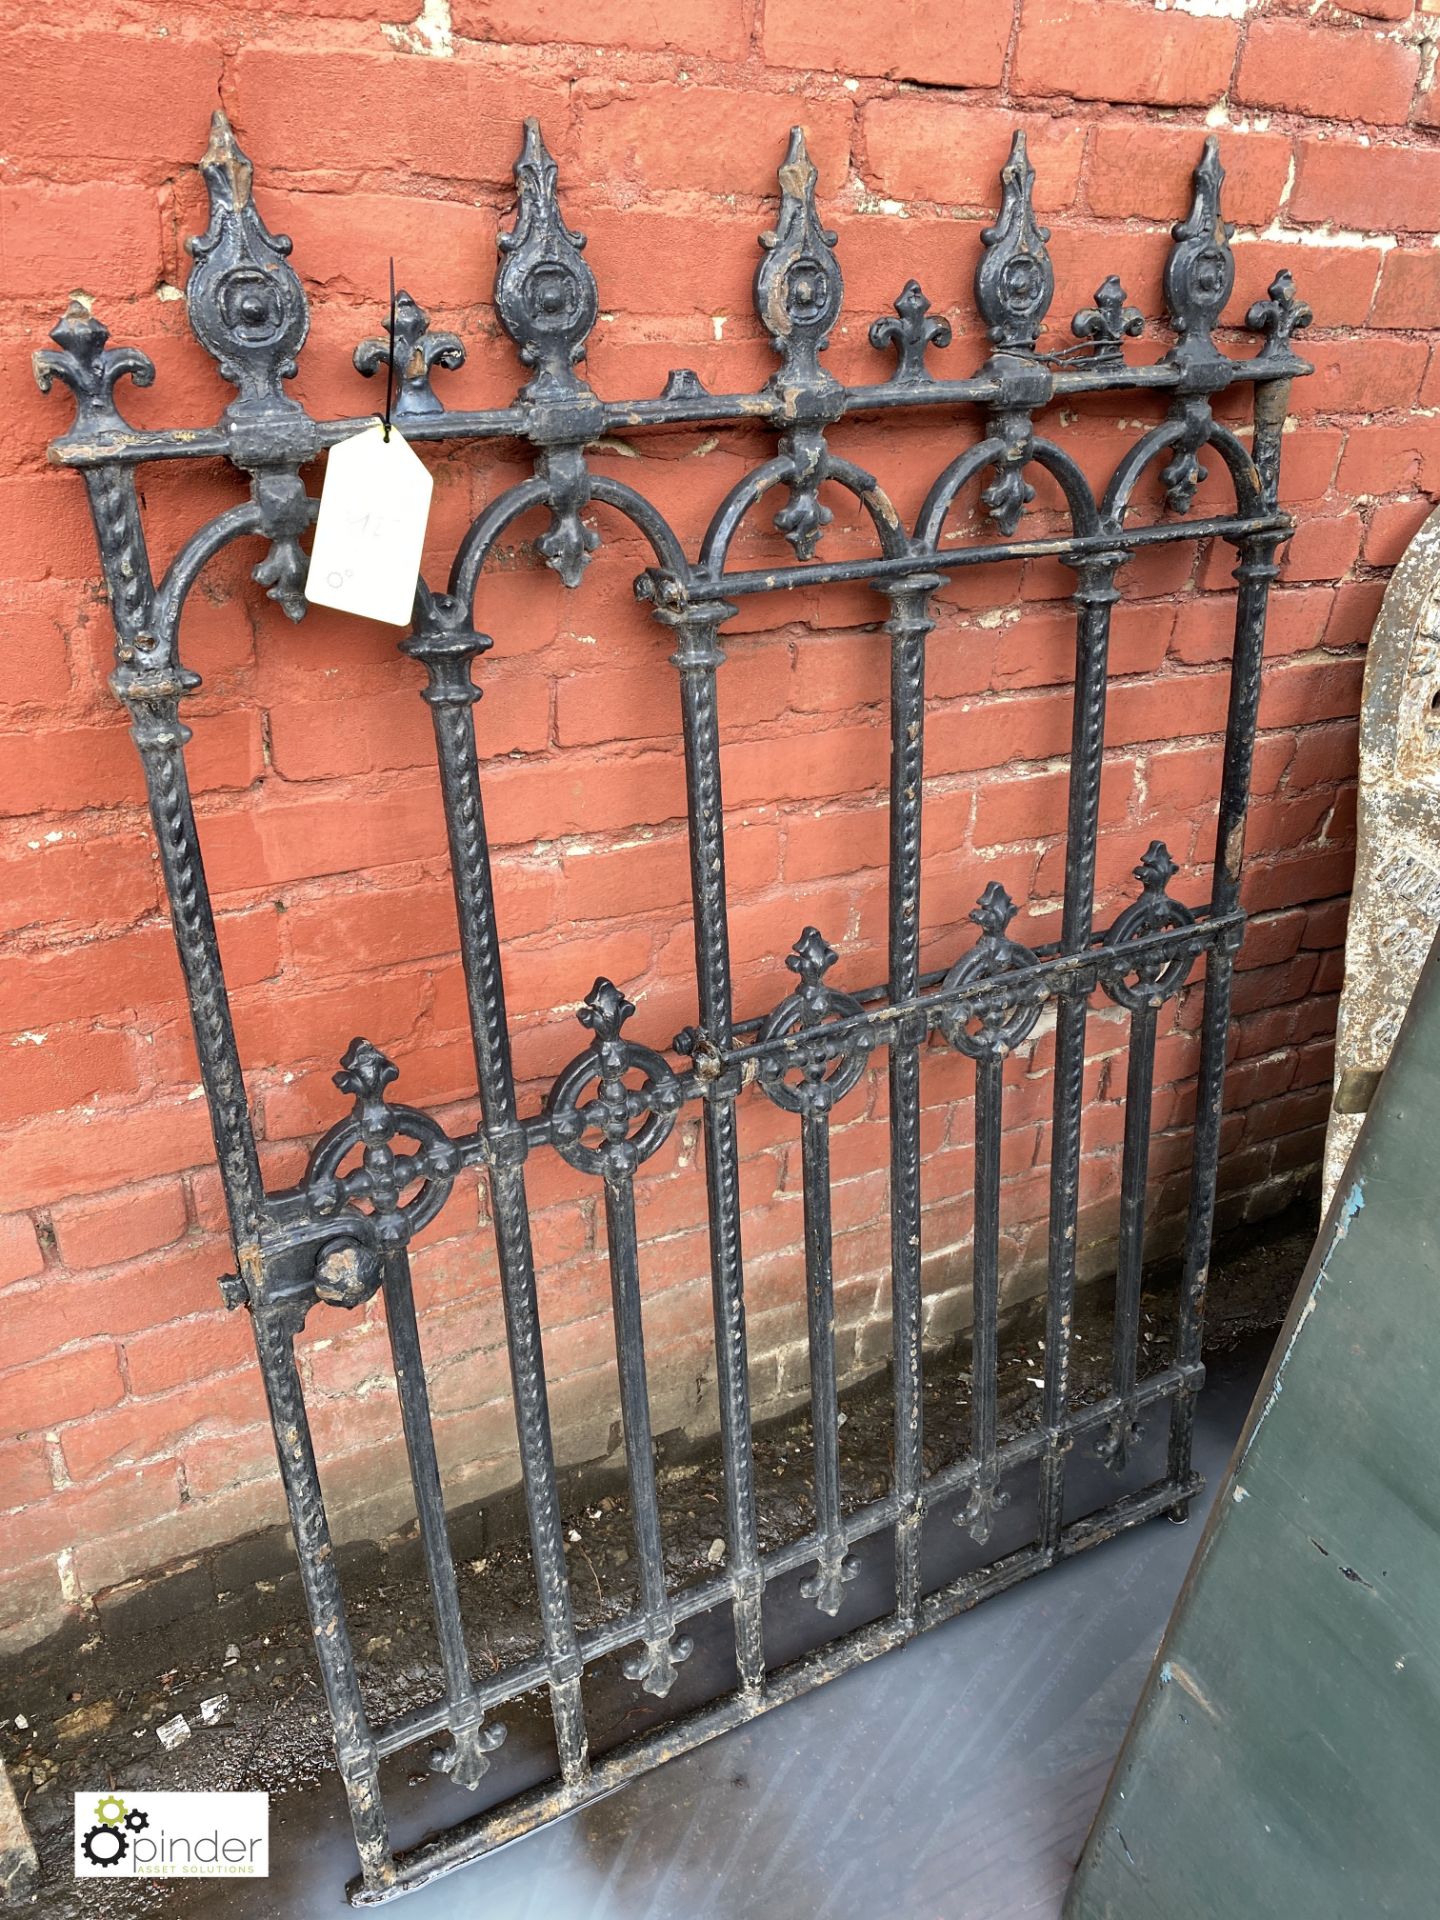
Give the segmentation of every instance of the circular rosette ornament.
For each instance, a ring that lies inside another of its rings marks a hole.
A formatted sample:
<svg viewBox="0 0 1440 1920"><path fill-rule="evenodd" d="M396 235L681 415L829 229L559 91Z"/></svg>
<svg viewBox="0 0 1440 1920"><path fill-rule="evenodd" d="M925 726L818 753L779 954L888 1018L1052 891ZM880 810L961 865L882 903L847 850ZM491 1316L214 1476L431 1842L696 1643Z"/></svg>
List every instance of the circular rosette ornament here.
<svg viewBox="0 0 1440 1920"><path fill-rule="evenodd" d="M1036 956L1029 948L1008 938L1007 929L1018 911L1004 887L992 881L969 916L981 929L981 939L945 976L942 989L947 998L964 993L959 1005L945 1004L939 1022L948 1042L974 1059L1004 1057L1028 1036L1037 1020L1045 998L1035 978Z"/></svg>
<svg viewBox="0 0 1440 1920"><path fill-rule="evenodd" d="M767 1055L759 1065L759 1086L774 1103L791 1112L826 1112L858 1084L868 1057L868 1044L861 1033L835 1036L834 1023L864 1016L864 1008L851 996L826 986L823 978L839 957L814 926L806 928L785 960L786 967L801 978L799 988L780 1002L765 1024L761 1038L767 1043L782 1042L783 1052Z"/></svg>
<svg viewBox="0 0 1440 1920"><path fill-rule="evenodd" d="M591 1045L559 1074L546 1105L556 1149L567 1162L579 1170L602 1175L629 1174L658 1150L670 1133L683 1096L680 1083L666 1060L652 1049L622 1038L621 1029L636 1009L610 980L599 978L576 1016L594 1035Z"/></svg>
<svg viewBox="0 0 1440 1920"><path fill-rule="evenodd" d="M373 1294L381 1279L380 1254L401 1248L438 1214L447 1199L460 1166L460 1152L434 1120L417 1110L388 1103L387 1090L399 1076L395 1064L369 1041L357 1037L344 1054L333 1083L354 1100L353 1114L330 1129L313 1150L302 1185L314 1214L343 1218L344 1232L321 1249L316 1268L316 1294L326 1303L353 1308ZM396 1151L395 1141L409 1141L414 1151Z"/></svg>
<svg viewBox="0 0 1440 1920"><path fill-rule="evenodd" d="M1186 906L1170 897L1166 887L1179 870L1162 841L1153 841L1134 872L1144 888L1139 899L1121 913L1104 942L1108 955L1099 978L1104 992L1114 1001L1131 1012L1158 1007L1181 986L1191 970L1196 949L1188 942L1178 948L1171 942L1129 953L1124 949L1167 931L1178 932L1194 925L1194 915Z"/></svg>

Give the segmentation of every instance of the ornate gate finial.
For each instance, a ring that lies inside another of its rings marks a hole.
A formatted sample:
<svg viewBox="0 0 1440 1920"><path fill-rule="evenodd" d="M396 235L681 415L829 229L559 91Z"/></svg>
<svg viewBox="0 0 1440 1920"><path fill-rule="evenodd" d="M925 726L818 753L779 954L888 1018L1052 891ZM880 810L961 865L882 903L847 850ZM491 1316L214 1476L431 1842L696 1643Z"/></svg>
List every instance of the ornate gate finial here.
<svg viewBox="0 0 1440 1920"><path fill-rule="evenodd" d="M1002 202L997 222L981 231L983 252L975 275L975 298L992 343L1003 350L1033 352L1054 292L1054 273L1046 247L1050 231L1036 222L1033 204L1034 170L1028 161L1024 131L1014 133L1010 155L1001 172Z"/></svg>
<svg viewBox="0 0 1440 1920"><path fill-rule="evenodd" d="M1206 137L1202 158L1195 170L1191 213L1171 229L1175 244L1166 262L1163 279L1166 302L1179 338L1169 357L1180 362L1208 361L1219 357L1210 337L1233 287L1235 268L1229 243L1234 231L1221 212L1221 188L1225 176L1215 135Z"/></svg>
<svg viewBox="0 0 1440 1920"><path fill-rule="evenodd" d="M820 223L815 200L817 173L807 149L803 129L795 125L778 175L782 191L777 227L758 236L764 255L756 271L754 290L757 313L783 363L771 386L821 388L832 384L832 377L819 363L818 355L826 346L842 305L843 279L833 251L838 236Z"/></svg>
<svg viewBox="0 0 1440 1920"><path fill-rule="evenodd" d="M535 376L521 392L524 399L543 400L589 391L572 369L585 357L586 341L598 315L598 296L594 275L581 257L587 236L566 226L558 206L558 168L543 140L537 119L526 119L522 149L513 169L519 194L514 228L499 234L496 242L502 258L496 277L494 298L498 317L517 346L523 364L535 369Z"/></svg>
<svg viewBox="0 0 1440 1920"><path fill-rule="evenodd" d="M252 202L252 165L238 145L226 115L218 109L213 116L210 143L198 164L209 192L210 220L206 233L186 241L195 262L186 284L186 297L192 329L239 395L226 411L231 419L298 412L298 404L283 393L280 382L295 375L297 355L309 332L308 306L300 281L288 262L292 240L269 232Z"/></svg>
<svg viewBox="0 0 1440 1920"><path fill-rule="evenodd" d="M1311 325L1314 317L1311 307L1297 293L1292 275L1288 269L1282 269L1270 284L1267 298L1253 303L1247 312L1245 323L1247 330L1265 335L1259 359L1293 360L1292 339L1294 333ZM1298 366L1305 367L1307 363L1297 362Z"/></svg>

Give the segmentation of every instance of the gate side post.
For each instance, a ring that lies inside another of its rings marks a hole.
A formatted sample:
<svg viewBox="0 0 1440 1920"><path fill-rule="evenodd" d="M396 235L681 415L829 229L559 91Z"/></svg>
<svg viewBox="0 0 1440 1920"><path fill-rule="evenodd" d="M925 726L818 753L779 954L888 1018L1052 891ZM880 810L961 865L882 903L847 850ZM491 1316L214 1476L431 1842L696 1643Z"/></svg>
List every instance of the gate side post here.
<svg viewBox="0 0 1440 1920"><path fill-rule="evenodd" d="M1237 912L1262 674L1268 591L1279 570L1275 554L1289 533L1283 528L1249 535L1238 541L1235 635L1216 836L1211 911L1216 917ZM1193 1166L1179 1307L1176 1364L1183 1368L1199 1365L1214 1222L1224 1084L1235 957L1243 928L1238 926L1208 954L1203 1000ZM1290 379L1280 378L1256 385L1253 454L1266 508L1277 507L1280 444L1289 402ZM1171 1417L1170 1478L1178 1482L1189 1478L1198 1381L1185 1380L1177 1390ZM1188 1517L1188 1500L1170 1509L1170 1518L1181 1523Z"/></svg>

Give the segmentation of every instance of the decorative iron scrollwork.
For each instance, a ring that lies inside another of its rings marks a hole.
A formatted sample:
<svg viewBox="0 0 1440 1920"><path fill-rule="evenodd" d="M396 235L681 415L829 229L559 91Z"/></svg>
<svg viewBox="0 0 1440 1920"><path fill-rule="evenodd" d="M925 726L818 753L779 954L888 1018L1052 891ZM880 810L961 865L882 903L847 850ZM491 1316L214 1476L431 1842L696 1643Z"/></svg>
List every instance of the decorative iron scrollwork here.
<svg viewBox="0 0 1440 1920"><path fill-rule="evenodd" d="M560 1073L545 1104L557 1150L575 1168L602 1176L631 1172L656 1152L670 1134L682 1097L679 1081L663 1057L651 1049L622 1037L622 1029L636 1009L610 980L598 978L575 1017L595 1035L590 1046ZM590 1146L584 1136L593 1131L600 1135L600 1144ZM592 1085L597 1089L593 1097L582 1097ZM628 1082L637 1074L642 1084L637 1087Z"/></svg>
<svg viewBox="0 0 1440 1920"><path fill-rule="evenodd" d="M251 163L238 145L226 115L218 110L213 116L210 143L199 164L209 195L210 219L207 231L186 242L195 262L184 289L194 335L216 361L223 378L239 389L226 417L256 421L268 415L297 413L299 404L282 392L281 382L297 373L297 356L309 333L308 305L298 277L288 263L292 244L288 236L270 234L253 204Z"/></svg>
<svg viewBox="0 0 1440 1920"><path fill-rule="evenodd" d="M1234 286L1235 266L1229 243L1235 229L1223 217L1220 194L1225 174L1214 135L1206 138L1201 161L1195 169L1192 206L1188 217L1172 228L1174 243L1164 268L1164 292L1177 339L1166 358L1181 371L1182 384L1172 412L1178 426L1170 458L1159 474L1169 509L1186 514L1208 472L1197 456L1214 431L1209 395L1227 381L1229 361L1214 345L1213 330Z"/></svg>
<svg viewBox="0 0 1440 1920"><path fill-rule="evenodd" d="M996 353L988 364L1002 384L1002 399L989 413L989 433L1000 449L994 462L995 477L981 494L982 504L1003 534L1013 534L1035 491L1024 475L1033 450L1032 411L1051 397L1050 375L1035 349L1053 295L1054 276L1046 245L1050 231L1036 222L1033 205L1034 171L1028 161L1024 132L1017 132L1001 176L1001 208L995 223L981 231L982 253L975 275L975 299Z"/></svg>
<svg viewBox="0 0 1440 1920"><path fill-rule="evenodd" d="M1181 515L1189 511L1199 487L1208 476L1208 468L1199 460L1199 453L1209 440L1213 427L1213 417L1208 398L1203 395L1189 395L1177 403L1174 413L1178 426L1171 457L1160 470L1167 508Z"/></svg>
<svg viewBox="0 0 1440 1920"><path fill-rule="evenodd" d="M455 1784L469 1791L477 1790L490 1765L488 1756L505 1743L508 1729L502 1722L452 1726L450 1744L433 1748L427 1758L430 1771L448 1776Z"/></svg>
<svg viewBox="0 0 1440 1920"><path fill-rule="evenodd" d="M1026 975L1037 966L1037 957L1030 949L1008 937L1007 931L1018 909L1002 884L990 881L969 917L981 930L981 939L945 976L942 990L948 1001L970 989L995 987L980 994L965 994L959 1005L946 1004L940 1015L940 1027L947 1040L960 1051L976 1058L1005 1056L1027 1037L1039 1016L1045 996ZM1007 976L1016 975L1013 987Z"/></svg>
<svg viewBox="0 0 1440 1920"><path fill-rule="evenodd" d="M858 1577L860 1566L859 1559L844 1548L843 1539L839 1543L825 1542L817 1555L815 1573L804 1578L798 1587L801 1597L813 1602L818 1611L833 1618L844 1603L844 1589Z"/></svg>
<svg viewBox="0 0 1440 1920"><path fill-rule="evenodd" d="M466 361L465 347L457 334L448 331L430 332L429 317L406 290L396 294L393 328L388 315L383 323L390 338L371 337L356 345L352 362L361 374L370 378L389 363L393 366L397 389L391 417L398 423L442 414L445 409L431 386L430 371L435 366L457 371Z"/></svg>
<svg viewBox="0 0 1440 1920"><path fill-rule="evenodd" d="M319 505L309 494L297 472L287 467L260 468L252 474L252 499L259 513L258 531L271 542L266 558L252 570L252 576L293 622L303 618L308 607L304 592L310 558L300 544L300 536L311 527Z"/></svg>
<svg viewBox="0 0 1440 1920"><path fill-rule="evenodd" d="M692 1636L667 1634L658 1634L645 1642L643 1649L622 1659L622 1671L626 1678L639 1683L642 1690L658 1698L667 1696L677 1676L676 1668L691 1656L694 1646Z"/></svg>
<svg viewBox="0 0 1440 1920"><path fill-rule="evenodd" d="M333 1083L354 1101L352 1114L331 1128L314 1148L301 1186L313 1214L343 1221L344 1234L323 1248L317 1262L316 1294L331 1305L354 1306L371 1296L381 1278L380 1254L405 1247L414 1234L441 1211L461 1164L458 1149L434 1120L417 1110L388 1102L387 1090L400 1076L396 1065L367 1039L355 1038L343 1056ZM412 1141L414 1152L396 1152L396 1139ZM361 1162L347 1171L343 1166L358 1147Z"/></svg>
<svg viewBox="0 0 1440 1920"><path fill-rule="evenodd" d="M1142 884L1142 896L1120 914L1104 942L1109 957L1100 970L1100 986L1113 1001L1131 1011L1159 1006L1182 985L1193 964L1194 953L1169 949L1158 954L1127 954L1127 947L1146 936L1169 930L1179 931L1194 925L1194 912L1168 894L1168 886L1179 870L1163 841L1154 840L1133 872Z"/></svg>
<svg viewBox="0 0 1440 1920"><path fill-rule="evenodd" d="M785 966L800 977L800 987L781 1001L765 1023L764 1040L784 1042L784 1055L768 1055L762 1063L758 1084L774 1103L791 1112L826 1112L858 1084L868 1057L868 1042L860 1035L833 1037L826 1030L836 1022L864 1016L858 1000L825 984L825 976L839 957L814 926L806 927L785 959Z"/></svg>
<svg viewBox="0 0 1440 1920"><path fill-rule="evenodd" d="M893 383L903 386L923 385L931 379L926 363L926 352L931 345L944 349L952 343L953 331L949 319L930 316L931 303L916 280L910 279L893 303L897 317L880 317L869 328L870 344L878 350L895 349L898 361Z"/></svg>

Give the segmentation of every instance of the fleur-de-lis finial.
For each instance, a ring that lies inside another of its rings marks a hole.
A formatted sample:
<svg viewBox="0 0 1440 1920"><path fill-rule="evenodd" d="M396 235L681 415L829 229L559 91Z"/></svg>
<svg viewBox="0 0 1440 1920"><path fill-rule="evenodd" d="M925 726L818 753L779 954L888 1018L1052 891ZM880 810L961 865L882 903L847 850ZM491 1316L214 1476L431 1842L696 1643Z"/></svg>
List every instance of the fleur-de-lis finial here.
<svg viewBox="0 0 1440 1920"><path fill-rule="evenodd" d="M825 975L838 959L838 953L813 926L807 926L794 944L792 949L785 959L786 968L800 976L803 987L812 988L821 986Z"/></svg>
<svg viewBox="0 0 1440 1920"><path fill-rule="evenodd" d="M969 918L980 927L983 935L992 938L1002 938L1016 915L1018 909L1002 883L993 881L988 883L975 907L970 911Z"/></svg>
<svg viewBox="0 0 1440 1920"><path fill-rule="evenodd" d="M129 375L137 386L146 387L154 383L155 369L148 357L136 347L108 348L109 331L80 299L72 297L65 312L49 335L59 351L39 350L32 357L33 372L41 392L48 393L54 380L60 380L75 396L77 411L72 432L94 432L126 426L114 403L114 388L121 377Z"/></svg>
<svg viewBox="0 0 1440 1920"><path fill-rule="evenodd" d="M1192 207L1188 216L1172 228L1174 244L1164 268L1164 292L1172 321L1179 338L1169 357L1184 364L1221 358L1210 337L1233 287L1235 267L1229 243L1234 230L1221 213L1221 191L1224 178L1216 137L1211 135L1206 138L1201 161L1195 169Z"/></svg>
<svg viewBox="0 0 1440 1920"><path fill-rule="evenodd" d="M402 289L396 296L393 328L388 314L383 323L390 338L369 337L354 348L353 363L360 374L370 377L392 362L398 389L392 415L396 422L442 414L445 409L430 384L430 369L436 365L456 371L465 363L465 347L457 334L448 331L429 332L429 315Z"/></svg>
<svg viewBox="0 0 1440 1920"><path fill-rule="evenodd" d="M355 1037L341 1058L340 1070L333 1075L333 1082L339 1090L360 1102L385 1099L386 1089L399 1078L399 1070L389 1057L367 1039Z"/></svg>
<svg viewBox="0 0 1440 1920"><path fill-rule="evenodd" d="M943 349L952 342L952 328L948 319L930 317L931 304L917 281L911 279L893 303L897 317L880 317L869 328L870 344L879 351L894 348L899 358L894 377L894 384L905 386L924 384L931 378L924 358L930 344Z"/></svg>
<svg viewBox="0 0 1440 1920"><path fill-rule="evenodd" d="M816 206L817 172L808 152L802 127L792 127L786 158L779 169L781 203L776 228L758 236L764 255L757 269L754 288L757 313L783 363L771 385L823 387L833 384L831 376L820 366L818 355L825 347L841 309L844 283L833 251L838 236L820 223Z"/></svg>
<svg viewBox="0 0 1440 1920"><path fill-rule="evenodd" d="M1072 331L1077 339L1090 345L1088 364L1120 364L1123 360L1123 341L1126 336L1137 337L1143 332L1143 317L1138 309L1128 305L1124 288L1117 275L1109 275L1095 292L1094 306L1077 311L1072 322Z"/></svg>
<svg viewBox="0 0 1440 1920"><path fill-rule="evenodd" d="M1135 877L1141 881L1145 893L1153 895L1164 893L1170 882L1180 870L1164 842L1158 839L1152 841L1134 871Z"/></svg>
<svg viewBox="0 0 1440 1920"><path fill-rule="evenodd" d="M981 231L983 253L976 271L974 296L992 343L1006 352L1033 352L1053 294L1055 277L1046 247L1050 231L1036 222L1033 204L1034 169L1029 164L1023 130L1014 134L1010 155L1001 172L1002 200L997 222Z"/></svg>
<svg viewBox="0 0 1440 1920"><path fill-rule="evenodd" d="M501 260L495 283L495 304L499 318L519 350L522 363L536 371L523 391L524 398L539 400L589 392L573 369L585 356L586 341L599 313L595 277L582 257L586 236L568 228L561 216L558 199L558 169L542 138L537 120L526 120L522 148L514 168L518 202L514 226L497 237Z"/></svg>
<svg viewBox="0 0 1440 1920"><path fill-rule="evenodd" d="M1310 326L1314 318L1312 309L1297 293L1291 273L1286 269L1280 271L1269 287L1267 299L1254 302L1248 310L1245 323L1248 330L1263 334L1265 339L1260 358L1290 358L1292 337L1295 332Z"/></svg>
<svg viewBox="0 0 1440 1920"><path fill-rule="evenodd" d="M218 110L213 117L210 142L198 165L209 193L210 217L207 232L186 242L195 262L185 288L192 330L239 394L226 413L236 419L297 411L299 406L282 392L281 382L296 374L296 357L308 334L308 307L300 281L288 263L291 239L268 232L253 203L251 163L237 144L227 116Z"/></svg>
<svg viewBox="0 0 1440 1920"><path fill-rule="evenodd" d="M594 1033L596 1041L603 1044L618 1041L625 1022L635 1014L635 1007L609 979L598 977L576 1015L579 1022Z"/></svg>

